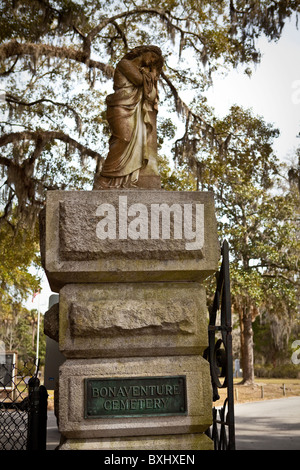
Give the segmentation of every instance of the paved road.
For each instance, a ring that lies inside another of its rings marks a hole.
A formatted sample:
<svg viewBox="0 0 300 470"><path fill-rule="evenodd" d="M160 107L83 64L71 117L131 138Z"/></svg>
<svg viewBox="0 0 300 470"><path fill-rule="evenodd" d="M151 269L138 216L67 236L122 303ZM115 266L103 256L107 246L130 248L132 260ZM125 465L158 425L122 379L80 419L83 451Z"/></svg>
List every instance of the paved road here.
<svg viewBox="0 0 300 470"><path fill-rule="evenodd" d="M235 404L235 410L236 446L237 450L300 450L300 397L290 397L287 398L245 403L246 404Z"/></svg>
<svg viewBox="0 0 300 470"><path fill-rule="evenodd" d="M60 438L60 434L58 430L56 419L53 411L48 411L47 418L47 443L46 450L55 450L55 449L59 444Z"/></svg>
<svg viewBox="0 0 300 470"><path fill-rule="evenodd" d="M236 446L237 450L300 450L300 397L290 397L281 399L261 401L235 405ZM52 411L48 411L48 418L47 443L47 450L54 450L59 443L60 435L57 429L56 420Z"/></svg>

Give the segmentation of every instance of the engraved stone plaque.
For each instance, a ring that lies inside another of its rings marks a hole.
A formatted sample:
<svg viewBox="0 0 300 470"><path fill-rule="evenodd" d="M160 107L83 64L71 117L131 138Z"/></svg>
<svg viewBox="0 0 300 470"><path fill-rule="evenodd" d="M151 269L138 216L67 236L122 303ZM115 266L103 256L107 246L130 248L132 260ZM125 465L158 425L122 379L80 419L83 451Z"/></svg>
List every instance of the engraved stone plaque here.
<svg viewBox="0 0 300 470"><path fill-rule="evenodd" d="M154 416L187 415L186 384L186 376L171 376L169 377L148 377L118 378L96 379L98 378L85 379L85 418L132 417Z"/></svg>

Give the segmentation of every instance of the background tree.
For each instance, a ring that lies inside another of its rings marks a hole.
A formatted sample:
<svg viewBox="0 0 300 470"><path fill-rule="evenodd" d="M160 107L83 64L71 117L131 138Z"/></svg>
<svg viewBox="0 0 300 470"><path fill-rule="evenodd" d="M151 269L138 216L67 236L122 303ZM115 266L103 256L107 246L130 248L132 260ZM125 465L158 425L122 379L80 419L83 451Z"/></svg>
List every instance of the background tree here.
<svg viewBox="0 0 300 470"><path fill-rule="evenodd" d="M39 288L40 278L34 273L34 269L30 273L30 268L36 268L38 269L40 263L38 254L39 244L38 229L36 225L32 231L25 227L21 227L17 233L14 230L14 219L12 219L12 224L4 224L0 226L0 237L1 241L0 248L0 303L6 303L8 307L14 303L21 304L31 294Z"/></svg>
<svg viewBox="0 0 300 470"><path fill-rule="evenodd" d="M32 231L27 228L19 226L19 230L16 233L13 227L9 223L0 225L0 338L5 344L6 350L17 350L20 358L25 354L34 358L36 349L37 315L36 309L30 311L23 306L24 301L34 292L38 291L40 280L38 275L33 273L38 272L39 265L38 246L38 231L36 225ZM43 342L41 334L41 352L43 349Z"/></svg>
<svg viewBox="0 0 300 470"><path fill-rule="evenodd" d="M189 166L184 164L171 170L164 159L160 169L165 190L193 190L198 189L214 191L220 240L227 238L230 248L230 268L233 315L237 316L240 329L240 339L243 376L243 383L249 384L254 382L254 349L258 352L259 358L275 367L276 362L282 363L287 357L290 363L291 353L288 348L293 332L298 332L300 287L299 266L300 243L299 236L299 218L300 196L297 162L289 167L279 162L273 151L273 143L279 132L258 116L254 116L250 111L234 106L223 120L214 120L214 127L219 134L227 135L227 151L223 154L203 146L200 153L194 153ZM213 295L215 288L214 278L207 281L208 295ZM253 321L255 325L257 348L253 343ZM285 368L285 372L292 373L296 371Z"/></svg>
<svg viewBox="0 0 300 470"><path fill-rule="evenodd" d="M299 255L300 251L299 228L299 192L286 181L291 179L291 171L278 161L273 151L273 141L278 135L278 130L265 123L261 117L253 116L250 111L234 106L223 120L214 120L214 128L219 135L227 135L226 152L213 151L207 146L202 148L201 152L193 154L193 160L194 176L200 189L214 191L220 239L227 238L230 248L230 266L233 312L238 313L241 335L241 352L244 383L253 383L254 377L253 336L252 323L261 312L272 318L271 329L274 345L281 349L291 330L291 326L297 315L300 283L299 276Z"/></svg>

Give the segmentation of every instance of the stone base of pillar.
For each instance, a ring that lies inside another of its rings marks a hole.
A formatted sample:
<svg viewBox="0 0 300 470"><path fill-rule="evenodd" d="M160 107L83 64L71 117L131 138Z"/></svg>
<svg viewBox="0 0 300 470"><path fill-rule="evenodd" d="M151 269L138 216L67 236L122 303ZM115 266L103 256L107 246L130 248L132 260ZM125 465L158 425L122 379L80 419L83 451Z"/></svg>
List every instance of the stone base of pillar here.
<svg viewBox="0 0 300 470"><path fill-rule="evenodd" d="M59 308L45 314L46 334L58 341L60 350L66 358L59 372L59 429L64 441L60 449L135 450L190 450L213 449L213 443L204 433L212 423L212 395L209 363L201 356L208 344L206 296L202 281L217 271L220 253L212 193L138 190L75 192L50 191L47 196L46 212L41 220L41 251L43 264L51 289L60 294Z"/></svg>
<svg viewBox="0 0 300 470"><path fill-rule="evenodd" d="M121 451L131 451L136 450L149 451L162 450L166 451L183 450L187 451L194 450L213 450L213 441L203 433L198 433L194 434L165 435L153 436L142 436L114 438L90 439L67 439L59 448L59 450L98 450Z"/></svg>
<svg viewBox="0 0 300 470"><path fill-rule="evenodd" d="M211 386L209 364L200 356L179 356L96 359L69 359L60 367L59 386L59 428L62 435L67 438L85 439L132 436L199 433L203 432L212 424Z"/></svg>

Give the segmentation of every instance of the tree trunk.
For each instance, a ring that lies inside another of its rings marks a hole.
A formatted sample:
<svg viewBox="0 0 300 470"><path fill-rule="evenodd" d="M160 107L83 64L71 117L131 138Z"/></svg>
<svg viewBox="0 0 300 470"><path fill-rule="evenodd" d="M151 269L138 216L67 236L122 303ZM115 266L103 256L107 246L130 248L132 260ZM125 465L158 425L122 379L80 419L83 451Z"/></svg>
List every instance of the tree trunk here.
<svg viewBox="0 0 300 470"><path fill-rule="evenodd" d="M254 384L254 366L253 343L252 316L250 307L244 306L242 310L240 318L241 320L241 351L242 361L243 377L242 384Z"/></svg>

